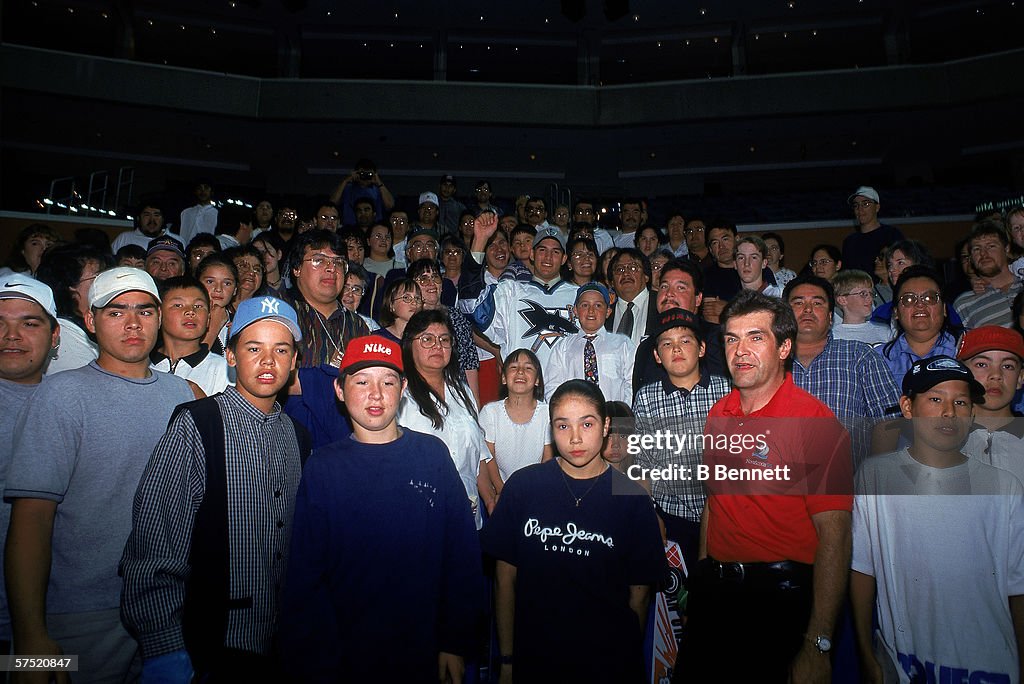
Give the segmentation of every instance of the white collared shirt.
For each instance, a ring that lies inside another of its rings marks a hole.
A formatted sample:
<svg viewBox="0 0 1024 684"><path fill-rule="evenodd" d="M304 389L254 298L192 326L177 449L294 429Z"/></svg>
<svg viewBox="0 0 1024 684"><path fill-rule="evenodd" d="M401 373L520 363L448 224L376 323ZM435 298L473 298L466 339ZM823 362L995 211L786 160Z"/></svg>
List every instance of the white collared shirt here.
<svg viewBox="0 0 1024 684"><path fill-rule="evenodd" d="M607 401L623 401L631 406L633 400L632 379L637 346L625 335L609 332L602 327L595 333L597 337L593 341L596 355L599 386ZM545 396L549 401L554 390L565 381L576 378L584 378L584 351L587 340L582 330L578 333L561 339L552 350L545 368Z"/></svg>
<svg viewBox="0 0 1024 684"><path fill-rule="evenodd" d="M650 301L650 290L645 288L633 299L633 316L634 320L631 338L634 346L639 346L640 342L647 336L646 326ZM615 305L612 331L617 331L629 304L623 297L619 297Z"/></svg>

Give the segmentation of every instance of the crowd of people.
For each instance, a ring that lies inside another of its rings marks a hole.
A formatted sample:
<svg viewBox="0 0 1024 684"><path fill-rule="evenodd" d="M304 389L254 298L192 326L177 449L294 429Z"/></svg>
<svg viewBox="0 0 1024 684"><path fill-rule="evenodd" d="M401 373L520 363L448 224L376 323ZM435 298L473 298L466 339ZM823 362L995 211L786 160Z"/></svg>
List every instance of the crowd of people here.
<svg viewBox="0 0 1024 684"><path fill-rule="evenodd" d="M461 202L455 176L420 194L414 216L400 208L372 161L360 160L330 196L310 207L216 204L210 181L196 183L196 203L171 222L158 201L141 204L133 228L110 240L86 229L68 243L44 223L24 228L0 280L0 390L7 404L0 458L5 591L0 599L0 649L56 662L60 653L80 656L74 682L362 681L641 682L652 676L643 651L652 601L666 587L666 541L678 543L687 571L674 681L1021 681L1024 646L1024 336L1024 207L980 217L956 247L957 270L943 269L925 246L880 220L880 193L860 186L847 198L856 225L840 245L816 244L800 268L787 269L785 238L674 210L656 224L643 198L624 198L614 228L589 199L549 208L543 199L521 195L505 211L484 179Z"/></svg>

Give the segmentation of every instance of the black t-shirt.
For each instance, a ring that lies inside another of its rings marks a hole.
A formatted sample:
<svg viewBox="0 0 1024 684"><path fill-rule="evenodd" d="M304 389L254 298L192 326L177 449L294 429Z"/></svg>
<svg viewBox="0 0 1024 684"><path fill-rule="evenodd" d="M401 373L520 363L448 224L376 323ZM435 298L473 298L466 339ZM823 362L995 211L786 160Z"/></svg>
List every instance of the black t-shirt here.
<svg viewBox="0 0 1024 684"><path fill-rule="evenodd" d="M882 248L905 238L898 228L883 223L876 229L868 233L856 232L850 234L844 239L842 247L842 264L844 270L856 269L864 271L869 274L874 274L874 259Z"/></svg>
<svg viewBox="0 0 1024 684"><path fill-rule="evenodd" d="M514 677L516 682L605 682L623 684L644 680L642 629L629 605L629 586L656 584L664 578L668 570L653 503L641 487L610 467L600 477L577 481L563 474L557 459L518 470L505 485L498 506L480 534L484 551L517 567L514 637Z"/></svg>

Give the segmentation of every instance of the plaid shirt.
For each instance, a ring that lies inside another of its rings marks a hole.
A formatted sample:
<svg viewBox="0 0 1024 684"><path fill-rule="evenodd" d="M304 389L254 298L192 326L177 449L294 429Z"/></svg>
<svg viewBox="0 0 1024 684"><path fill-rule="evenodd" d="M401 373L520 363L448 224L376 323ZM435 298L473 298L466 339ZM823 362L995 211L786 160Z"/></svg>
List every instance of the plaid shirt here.
<svg viewBox="0 0 1024 684"><path fill-rule="evenodd" d="M694 473L704 458L702 440L687 439L703 435L708 414L713 405L730 391L729 380L702 372L699 382L689 391L676 387L667 381L655 382L642 387L637 394L633 408L636 418L636 435L654 435L659 429L685 441L677 454L678 444L672 448L644 449L641 443L639 452L635 457L635 463L646 468L662 468L676 464L690 467ZM706 499L706 494L702 482L694 480L657 480L651 482L653 498L659 507L668 514L699 523Z"/></svg>
<svg viewBox="0 0 1024 684"><path fill-rule="evenodd" d="M301 474L299 446L291 419L283 415L278 404L268 416L247 402L233 386L216 396L224 422L230 561L230 597L252 599L251 609L229 611L225 646L257 653L269 653L279 607L279 591L285 571L295 499ZM206 467L202 439L188 411L179 413L153 451L134 498L132 530L121 561L120 572L123 577L122 617L129 630L138 637L145 658L183 649L182 618L194 518L206 491Z"/></svg>
<svg viewBox="0 0 1024 684"><path fill-rule="evenodd" d="M867 344L858 341L834 338L830 331L825 347L806 369L794 355L792 374L794 383L828 406L850 433L855 466L859 465L870 453L872 431L877 422L900 417L899 400L901 394L885 361Z"/></svg>
<svg viewBox="0 0 1024 684"><path fill-rule="evenodd" d="M332 358L336 353L341 357L349 341L354 338L371 334L369 328L362 318L340 305L329 317L325 318L306 302L297 288L293 288L283 297L296 311L302 338L297 344L299 355L299 368L318 367L323 364L331 364Z"/></svg>

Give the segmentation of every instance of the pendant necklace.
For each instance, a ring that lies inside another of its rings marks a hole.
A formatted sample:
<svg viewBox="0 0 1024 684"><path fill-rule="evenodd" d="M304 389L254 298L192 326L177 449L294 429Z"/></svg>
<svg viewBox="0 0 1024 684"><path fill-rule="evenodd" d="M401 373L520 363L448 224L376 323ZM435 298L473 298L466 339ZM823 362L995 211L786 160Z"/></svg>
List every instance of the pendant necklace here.
<svg viewBox="0 0 1024 684"><path fill-rule="evenodd" d="M331 336L330 332L325 323L322 314L314 308L310 307L316 315L318 321L325 334L325 337L330 344L334 351L329 360L328 364L336 368L340 368L344 355L344 353L334 341Z"/></svg>
<svg viewBox="0 0 1024 684"><path fill-rule="evenodd" d="M575 502L575 507L580 507L582 501L597 485L601 477L609 466L606 464L605 468L599 475L594 478L594 481L586 491L582 495L577 497L571 488L568 477L559 464L559 470L562 475L563 481L571 497Z"/></svg>

